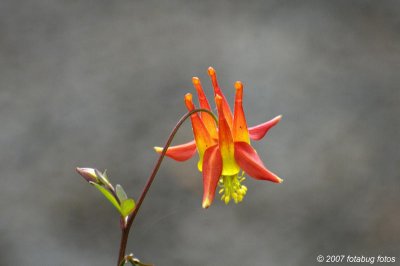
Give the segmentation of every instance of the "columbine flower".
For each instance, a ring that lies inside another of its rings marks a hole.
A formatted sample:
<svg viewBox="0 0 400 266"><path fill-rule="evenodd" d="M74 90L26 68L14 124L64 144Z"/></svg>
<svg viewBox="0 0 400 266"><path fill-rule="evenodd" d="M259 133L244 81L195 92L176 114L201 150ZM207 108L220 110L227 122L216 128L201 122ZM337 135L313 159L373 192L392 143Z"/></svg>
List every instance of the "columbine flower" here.
<svg viewBox="0 0 400 266"><path fill-rule="evenodd" d="M281 116L278 116L269 121L248 129L242 105L243 87L242 83L238 80L235 84L236 93L235 98L234 113L232 115L229 105L218 84L215 71L211 66L207 72L211 79L214 90L215 101L218 113L218 126L210 114L204 112L191 115L191 119L194 136L194 141L184 144L168 148L166 155L169 157L178 161L184 161L192 157L197 149L199 156L198 169L203 175L203 181L204 191L202 204L203 208L208 208L213 201L216 189L219 183L221 188L218 194L222 194L221 199L227 204L232 200L236 203L242 201L247 191L247 187L241 183L245 180L244 174L259 180L266 180L278 183L283 182L280 178L266 168L255 150L250 144L250 139L255 140L259 140L264 137L268 130L280 121ZM200 81L197 77L193 77L192 81L198 95L200 107L208 110L212 110L202 88ZM195 109L192 99L192 95L189 93L185 95L185 103L188 110L191 111ZM163 150L160 146L154 149L159 153Z"/></svg>

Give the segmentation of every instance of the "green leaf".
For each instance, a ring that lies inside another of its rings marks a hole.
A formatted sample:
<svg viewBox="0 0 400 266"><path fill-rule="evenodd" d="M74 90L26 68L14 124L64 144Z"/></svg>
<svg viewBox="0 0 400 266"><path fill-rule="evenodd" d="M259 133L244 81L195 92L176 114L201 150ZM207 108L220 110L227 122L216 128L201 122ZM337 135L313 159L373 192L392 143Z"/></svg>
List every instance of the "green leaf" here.
<svg viewBox="0 0 400 266"><path fill-rule="evenodd" d="M125 217L129 215L135 208L135 201L132 199L127 199L123 201L122 200L121 207L121 211L120 211L123 217Z"/></svg>
<svg viewBox="0 0 400 266"><path fill-rule="evenodd" d="M116 199L112 193L102 186L92 182L90 183L95 186L111 203L112 204L116 207L118 211L122 214L121 209L121 207Z"/></svg>
<svg viewBox="0 0 400 266"><path fill-rule="evenodd" d="M117 196L120 201L121 202L122 202L128 199L127 195L124 190L122 186L118 184L117 183L116 188L115 186Z"/></svg>

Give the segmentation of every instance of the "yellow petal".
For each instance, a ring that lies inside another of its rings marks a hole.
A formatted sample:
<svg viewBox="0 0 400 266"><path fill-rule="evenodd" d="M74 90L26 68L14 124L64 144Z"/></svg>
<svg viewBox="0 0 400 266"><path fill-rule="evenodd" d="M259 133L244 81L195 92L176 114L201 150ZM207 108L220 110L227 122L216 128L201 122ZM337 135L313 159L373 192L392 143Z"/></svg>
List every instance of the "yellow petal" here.
<svg viewBox="0 0 400 266"><path fill-rule="evenodd" d="M219 138L219 145L221 153L223 165L222 175L233 175L237 174L240 170L239 166L236 163L234 156L234 144L230 128L227 121L223 110L222 103L222 98L218 94L215 98L218 111L219 123L219 132L218 130Z"/></svg>

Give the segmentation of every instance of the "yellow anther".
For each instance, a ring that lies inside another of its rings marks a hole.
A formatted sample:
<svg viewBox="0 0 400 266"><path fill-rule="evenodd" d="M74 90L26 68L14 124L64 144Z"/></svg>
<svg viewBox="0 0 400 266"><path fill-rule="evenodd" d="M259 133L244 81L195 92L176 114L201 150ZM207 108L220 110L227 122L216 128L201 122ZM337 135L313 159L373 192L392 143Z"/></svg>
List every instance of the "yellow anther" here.
<svg viewBox="0 0 400 266"><path fill-rule="evenodd" d="M243 195L239 195L238 197L238 201L241 202L243 199Z"/></svg>
<svg viewBox="0 0 400 266"><path fill-rule="evenodd" d="M228 204L230 200L230 196L228 194L227 196L225 196L224 200L226 205L227 204Z"/></svg>

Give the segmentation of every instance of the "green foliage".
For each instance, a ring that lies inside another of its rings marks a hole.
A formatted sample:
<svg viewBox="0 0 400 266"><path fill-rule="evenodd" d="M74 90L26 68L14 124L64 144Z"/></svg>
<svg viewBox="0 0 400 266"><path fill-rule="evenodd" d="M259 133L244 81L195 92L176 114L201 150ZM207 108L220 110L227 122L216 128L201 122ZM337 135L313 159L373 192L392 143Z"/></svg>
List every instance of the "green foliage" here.
<svg viewBox="0 0 400 266"><path fill-rule="evenodd" d="M126 193L121 185L117 184L115 188L116 192L116 194L118 198L121 203L128 199L128 198Z"/></svg>
<svg viewBox="0 0 400 266"><path fill-rule="evenodd" d="M113 189L113 187L109 180L107 175L106 170L102 173L96 169L95 170L96 175L100 182L111 189Z"/></svg>
<svg viewBox="0 0 400 266"><path fill-rule="evenodd" d="M135 208L135 201L132 199L127 199L121 202L121 209L120 211L123 217L125 217L132 213Z"/></svg>
<svg viewBox="0 0 400 266"><path fill-rule="evenodd" d="M132 213L135 208L135 201L132 199L128 198L124 190L121 185L117 185L116 188L116 193L114 194L108 189L101 185L90 181L90 185L91 184L97 188L114 207L118 210L121 215L121 216L126 217L130 214ZM105 185L107 184L102 183Z"/></svg>
<svg viewBox="0 0 400 266"><path fill-rule="evenodd" d="M121 207L120 205L112 193L108 190L102 186L98 184L91 182L91 184L95 186L115 207L121 214Z"/></svg>

